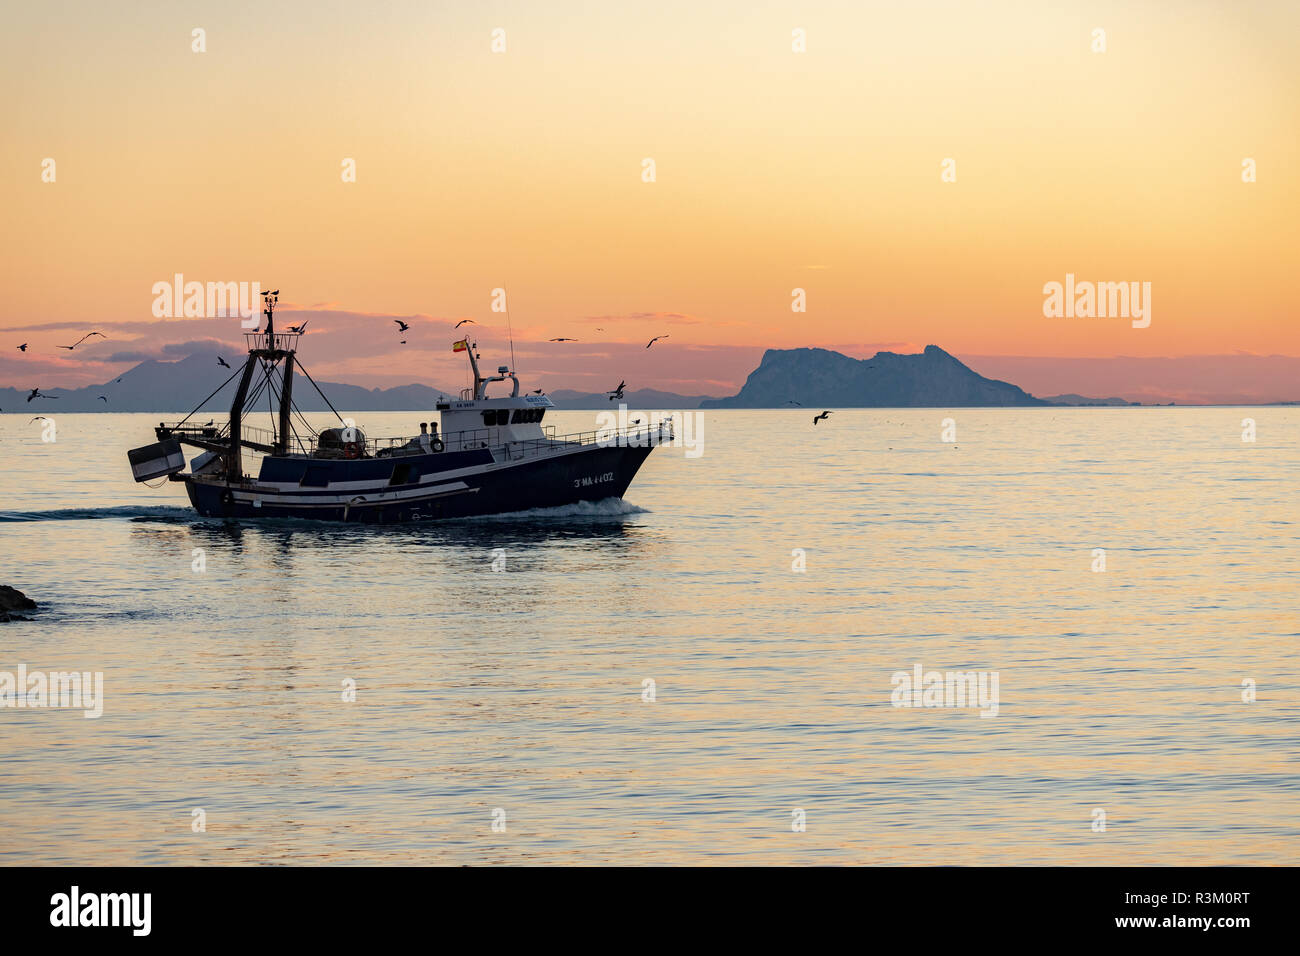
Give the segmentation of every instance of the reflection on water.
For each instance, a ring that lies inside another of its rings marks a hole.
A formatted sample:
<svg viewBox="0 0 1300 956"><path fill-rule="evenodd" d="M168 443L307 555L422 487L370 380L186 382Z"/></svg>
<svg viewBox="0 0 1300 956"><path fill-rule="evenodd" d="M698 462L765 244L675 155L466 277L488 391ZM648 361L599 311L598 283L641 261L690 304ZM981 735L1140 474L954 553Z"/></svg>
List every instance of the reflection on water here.
<svg viewBox="0 0 1300 956"><path fill-rule="evenodd" d="M175 483L154 491L131 483L123 455L157 416L62 415L54 447L0 415L6 457L0 515L1 578L47 604L37 622L2 625L0 669L103 670L106 714L96 721L67 710L0 710L0 862L126 863L505 862L1292 863L1300 846L1294 730L1300 681L1300 523L1295 494L1297 409L846 410L813 431L803 412L709 412L703 458L656 451L629 492L629 504L395 527L338 526L301 521L227 523L194 517ZM998 671L1002 698L996 719L969 710L890 707L891 675L919 663L926 668ZM956 416L961 441L940 443L940 420ZM1258 421L1258 443L1239 441L1243 414ZM506 810L507 832L491 831L493 808ZM1242 702L1242 679L1256 680L1258 700ZM206 811L207 832L191 832L194 809ZM807 832L791 831L794 809L807 812ZM1093 573L1094 548L1106 549L1106 572ZM1092 831L1094 809L1106 810L1106 832Z"/></svg>

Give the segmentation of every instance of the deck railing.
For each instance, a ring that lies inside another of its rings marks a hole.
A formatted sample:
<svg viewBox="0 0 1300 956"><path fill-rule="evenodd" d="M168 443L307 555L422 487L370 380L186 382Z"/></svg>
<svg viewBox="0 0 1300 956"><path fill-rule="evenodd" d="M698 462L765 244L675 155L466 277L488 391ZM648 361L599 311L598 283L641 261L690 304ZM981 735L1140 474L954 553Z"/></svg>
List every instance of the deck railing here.
<svg viewBox="0 0 1300 956"><path fill-rule="evenodd" d="M277 332L272 336L262 332L244 332L248 350L277 351L295 351L301 333Z"/></svg>
<svg viewBox="0 0 1300 956"><path fill-rule="evenodd" d="M490 449L495 460L511 461L581 445L603 444L609 446L641 445L662 445L674 438L672 421L663 421L658 426L582 432L556 436L553 426L543 426L543 438L502 441L494 440L493 429L478 429L441 435L444 452ZM363 444L365 457L400 457L427 453L416 438L390 438L386 439L367 439Z"/></svg>
<svg viewBox="0 0 1300 956"><path fill-rule="evenodd" d="M498 441L493 434L499 429L480 428L438 436L445 452L489 449L497 461L514 461L581 445L601 444L612 447L659 445L672 441L675 436L671 419L659 422L657 426L637 426L620 429L581 432L557 436L553 426L543 426L544 437L533 439ZM346 429L336 428L339 438L289 435L288 455L318 458L389 458L428 454L418 437L366 438L358 429L353 442L345 441ZM218 443L229 440L229 423L201 425L188 423L160 423L159 430L179 439L191 438ZM270 429L244 424L241 428L241 440L269 447L276 446L278 435Z"/></svg>

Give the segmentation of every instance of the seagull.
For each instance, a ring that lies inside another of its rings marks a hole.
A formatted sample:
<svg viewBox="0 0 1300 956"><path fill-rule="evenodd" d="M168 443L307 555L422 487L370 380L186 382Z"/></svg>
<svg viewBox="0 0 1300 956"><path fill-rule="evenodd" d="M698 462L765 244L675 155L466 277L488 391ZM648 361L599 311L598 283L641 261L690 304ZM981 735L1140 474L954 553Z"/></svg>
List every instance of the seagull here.
<svg viewBox="0 0 1300 956"><path fill-rule="evenodd" d="M19 351L25 352L28 347L28 343L24 343L17 346Z"/></svg>
<svg viewBox="0 0 1300 956"><path fill-rule="evenodd" d="M543 393L543 389L539 388L532 391L532 394L539 394L539 395Z"/></svg>
<svg viewBox="0 0 1300 956"><path fill-rule="evenodd" d="M594 331L601 332L605 331L603 327L598 327L594 329Z"/></svg>
<svg viewBox="0 0 1300 956"><path fill-rule="evenodd" d="M462 325L468 323L477 324L474 320L470 319L465 319L458 322L453 328L458 328Z"/></svg>
<svg viewBox="0 0 1300 956"><path fill-rule="evenodd" d="M403 345L407 344L407 342L404 338L403 340L400 340L400 344L404 344Z"/></svg>
<svg viewBox="0 0 1300 956"><path fill-rule="evenodd" d="M220 366L228 368L232 367L220 356L217 356L217 360Z"/></svg>
<svg viewBox="0 0 1300 956"><path fill-rule="evenodd" d="M33 388L26 400L29 404L34 398L58 399L58 396L52 396L41 394L39 388Z"/></svg>
<svg viewBox="0 0 1300 956"><path fill-rule="evenodd" d="M815 426L820 420L827 419L831 413L828 409L813 419Z"/></svg>
<svg viewBox="0 0 1300 956"><path fill-rule="evenodd" d="M657 341L669 337L667 334L664 334L653 338L648 342L645 348L648 349Z"/></svg>
<svg viewBox="0 0 1300 956"><path fill-rule="evenodd" d="M409 325L401 320L394 319L396 320L392 320L399 326L399 332L405 332L409 329Z"/></svg>
<svg viewBox="0 0 1300 956"><path fill-rule="evenodd" d="M214 420L208 420L210 421L206 423L204 427L214 426Z"/></svg>
<svg viewBox="0 0 1300 956"><path fill-rule="evenodd" d="M556 338L553 338L548 341L552 342L558 342L577 341L577 339L571 338L560 337Z"/></svg>
<svg viewBox="0 0 1300 956"><path fill-rule="evenodd" d="M288 332L292 334L302 334L308 322L304 321L301 325L288 327Z"/></svg>
<svg viewBox="0 0 1300 956"><path fill-rule="evenodd" d="M70 350L74 349L88 338L94 336L106 337L102 332L92 332L85 335L71 346L55 346L62 349Z"/></svg>
<svg viewBox="0 0 1300 956"><path fill-rule="evenodd" d="M619 386L616 389L609 393L609 400L623 399L624 395L625 381L621 381Z"/></svg>

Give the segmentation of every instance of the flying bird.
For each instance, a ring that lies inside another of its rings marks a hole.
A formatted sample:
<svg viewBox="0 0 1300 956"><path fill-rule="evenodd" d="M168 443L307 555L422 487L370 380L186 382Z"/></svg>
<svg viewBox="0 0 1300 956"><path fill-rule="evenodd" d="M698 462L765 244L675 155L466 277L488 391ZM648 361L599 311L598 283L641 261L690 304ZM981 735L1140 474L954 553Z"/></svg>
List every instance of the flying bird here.
<svg viewBox="0 0 1300 956"><path fill-rule="evenodd" d="M551 342L558 342L577 341L577 339L572 338L559 337L548 340Z"/></svg>
<svg viewBox="0 0 1300 956"><path fill-rule="evenodd" d="M408 330L410 326L406 323L404 321L395 319L394 321L399 327L399 332L405 333Z"/></svg>
<svg viewBox="0 0 1300 956"><path fill-rule="evenodd" d="M648 349L656 342L662 339L669 337L669 335L665 334L652 338L647 344L645 349Z"/></svg>
<svg viewBox="0 0 1300 956"><path fill-rule="evenodd" d="M813 421L815 426L820 420L827 419L831 413L831 411L827 410L819 415L814 417Z"/></svg>
<svg viewBox="0 0 1300 956"><path fill-rule="evenodd" d="M782 404L793 405L802 407L802 403L800 403L794 400L788 400Z"/></svg>
<svg viewBox="0 0 1300 956"><path fill-rule="evenodd" d="M41 394L39 388L33 388L26 400L29 404L34 398L58 399L58 396L52 396Z"/></svg>
<svg viewBox="0 0 1300 956"><path fill-rule="evenodd" d="M98 397L98 400L105 401L107 404L108 400L104 395L103 397L102 395Z"/></svg>
<svg viewBox="0 0 1300 956"><path fill-rule="evenodd" d="M460 321L456 324L454 328L459 328L461 325L469 323L476 324L474 320L470 319L465 319Z"/></svg>
<svg viewBox="0 0 1300 956"><path fill-rule="evenodd" d="M88 333L71 346L55 346L62 349L71 350L74 349L88 338L95 336L106 337L102 332L92 331L94 332Z"/></svg>
<svg viewBox="0 0 1300 956"><path fill-rule="evenodd" d="M28 347L28 343L24 343L17 346L19 351L25 352Z"/></svg>
<svg viewBox="0 0 1300 956"><path fill-rule="evenodd" d="M621 381L619 386L616 389L609 393L609 398L611 401L617 399L621 400L624 396L624 389L626 385L625 381Z"/></svg>
<svg viewBox="0 0 1300 956"><path fill-rule="evenodd" d="M404 344L403 345L407 344L407 340L403 339L404 340L400 340L400 344Z"/></svg>
<svg viewBox="0 0 1300 956"><path fill-rule="evenodd" d="M220 366L228 368L232 367L220 356L217 356L217 360Z"/></svg>
<svg viewBox="0 0 1300 956"><path fill-rule="evenodd" d="M595 329L594 330L594 331L601 332L605 331L603 328L599 327Z"/></svg>
<svg viewBox="0 0 1300 956"><path fill-rule="evenodd" d="M29 423L39 421L49 421L48 417L42 416L36 416L30 419Z"/></svg>

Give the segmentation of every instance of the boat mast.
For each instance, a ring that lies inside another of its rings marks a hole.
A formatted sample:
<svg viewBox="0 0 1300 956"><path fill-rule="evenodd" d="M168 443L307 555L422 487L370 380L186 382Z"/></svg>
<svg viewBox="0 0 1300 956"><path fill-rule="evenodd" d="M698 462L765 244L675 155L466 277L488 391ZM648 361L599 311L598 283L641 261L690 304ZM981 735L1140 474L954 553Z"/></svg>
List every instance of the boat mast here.
<svg viewBox="0 0 1300 956"><path fill-rule="evenodd" d="M506 366L500 366L497 371L498 375L491 377L481 376L477 362L476 343L471 344L467 338L455 343L455 348L460 351L460 345L465 345L473 375L474 383L471 398L476 401L486 399L486 385L493 382L512 380L513 384L511 397L518 397L520 386L516 373Z"/></svg>
<svg viewBox="0 0 1300 956"><path fill-rule="evenodd" d="M475 401L482 397L481 390L484 381L480 375L475 354L476 343L470 344L467 336L465 340L467 347L467 351L472 370L474 382L472 396Z"/></svg>
<svg viewBox="0 0 1300 956"><path fill-rule="evenodd" d="M297 339L297 334L277 335L274 326L274 308L278 301L278 290L263 293L267 323L265 331L245 334L250 346L247 359L231 405L229 431L229 446L226 456L226 477L228 483L242 481L242 417L249 387L259 360L268 360L273 368L279 361L284 361L278 420L278 431L274 445L270 448L271 454L284 455L288 453L291 428L292 394L295 354L293 346Z"/></svg>

